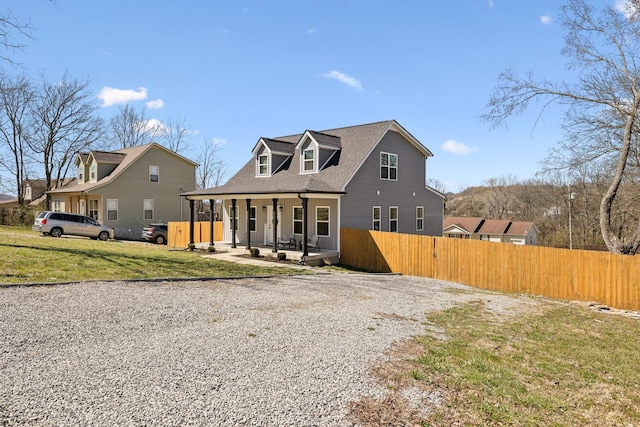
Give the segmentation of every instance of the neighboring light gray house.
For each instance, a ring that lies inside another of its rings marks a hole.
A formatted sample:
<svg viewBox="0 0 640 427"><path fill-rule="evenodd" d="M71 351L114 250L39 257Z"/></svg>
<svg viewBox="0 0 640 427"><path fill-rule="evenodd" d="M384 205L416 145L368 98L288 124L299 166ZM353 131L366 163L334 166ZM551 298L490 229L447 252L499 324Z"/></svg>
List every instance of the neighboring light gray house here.
<svg viewBox="0 0 640 427"><path fill-rule="evenodd" d="M295 241L295 246L307 254L307 247L339 252L341 227L438 236L442 236L444 195L426 185L425 160L433 154L394 120L327 130L319 132L308 130L300 134L273 138L260 138L254 147L252 159L224 185L184 194L193 207L193 200L222 200L224 204L224 242L244 242L248 249L252 244L273 246L275 252L278 242Z"/></svg>
<svg viewBox="0 0 640 427"><path fill-rule="evenodd" d="M76 185L49 191L51 198L51 210L78 213L90 216L105 225L114 228L116 239L140 239L142 229L147 223L179 221L188 216L188 206L183 204L182 192L190 191L196 188L195 171L197 164L155 143L108 152L102 151L92 151L85 153L78 153L75 164L77 168L77 181Z"/></svg>

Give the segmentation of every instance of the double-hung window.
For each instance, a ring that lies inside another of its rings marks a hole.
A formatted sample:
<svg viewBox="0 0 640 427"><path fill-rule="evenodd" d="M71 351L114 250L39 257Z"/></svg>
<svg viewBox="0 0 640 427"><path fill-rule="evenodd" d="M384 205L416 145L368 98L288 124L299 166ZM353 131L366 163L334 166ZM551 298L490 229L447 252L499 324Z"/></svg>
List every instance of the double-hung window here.
<svg viewBox="0 0 640 427"><path fill-rule="evenodd" d="M153 220L154 218L154 199L144 199L143 202L143 219L146 220Z"/></svg>
<svg viewBox="0 0 640 427"><path fill-rule="evenodd" d="M268 165L269 161L269 158L268 154L263 154L258 156L258 175L261 176L265 176L269 175L269 169Z"/></svg>
<svg viewBox="0 0 640 427"><path fill-rule="evenodd" d="M117 221L118 219L118 199L107 199L107 220L112 221Z"/></svg>
<svg viewBox="0 0 640 427"><path fill-rule="evenodd" d="M380 179L387 180L397 180L397 172L398 158L397 154L382 152L380 154Z"/></svg>
<svg viewBox="0 0 640 427"><path fill-rule="evenodd" d="M256 231L256 208L255 206L251 206L249 210L249 231L254 232Z"/></svg>
<svg viewBox="0 0 640 427"><path fill-rule="evenodd" d="M320 236L324 236L329 237L330 225L329 207L324 207L318 206L320 207L316 207L316 235Z"/></svg>
<svg viewBox="0 0 640 427"><path fill-rule="evenodd" d="M380 231L381 211L381 207L377 206L373 207L372 226L372 230L379 231Z"/></svg>
<svg viewBox="0 0 640 427"><path fill-rule="evenodd" d="M315 170L315 150L312 148L308 148L303 151L303 171L306 172L311 172Z"/></svg>
<svg viewBox="0 0 640 427"><path fill-rule="evenodd" d="M417 206L416 209L416 231L423 231L424 227L424 207L422 206Z"/></svg>
<svg viewBox="0 0 640 427"><path fill-rule="evenodd" d="M239 210L237 206L235 207L235 211L233 206L229 206L229 219L230 229L233 229L233 218L235 218L236 230L238 229L239 218L238 217L238 210Z"/></svg>
<svg viewBox="0 0 640 427"><path fill-rule="evenodd" d="M392 232L397 232L398 230L398 207L390 207L389 210L389 231Z"/></svg>
<svg viewBox="0 0 640 427"><path fill-rule="evenodd" d="M299 235L303 234L303 211L302 207L294 207L293 210L293 233L295 234L299 234Z"/></svg>
<svg viewBox="0 0 640 427"><path fill-rule="evenodd" d="M156 183L154 182L159 182L159 166L151 165L149 167L149 182Z"/></svg>

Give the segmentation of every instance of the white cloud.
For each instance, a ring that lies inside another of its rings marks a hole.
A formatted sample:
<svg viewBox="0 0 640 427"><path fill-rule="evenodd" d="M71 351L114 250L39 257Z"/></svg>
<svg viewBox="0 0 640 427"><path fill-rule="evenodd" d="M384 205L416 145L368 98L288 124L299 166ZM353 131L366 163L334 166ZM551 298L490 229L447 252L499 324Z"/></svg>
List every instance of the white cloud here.
<svg viewBox="0 0 640 427"><path fill-rule="evenodd" d="M615 8L620 12L624 14L627 18L631 18L638 13L637 7L628 0L617 0L615 4Z"/></svg>
<svg viewBox="0 0 640 427"><path fill-rule="evenodd" d="M132 101L137 101L147 99L147 88L139 87L137 91L130 89L118 89L104 86L96 97L102 101L102 107L107 107L118 104L123 104Z"/></svg>
<svg viewBox="0 0 640 427"><path fill-rule="evenodd" d="M472 152L477 152L479 148L475 147L470 147L462 143L452 140L448 140L443 143L441 147L443 151L448 152L455 154L459 154L464 155L468 154Z"/></svg>
<svg viewBox="0 0 640 427"><path fill-rule="evenodd" d="M322 77L335 79L359 91L364 90L361 84L358 80L354 78L337 71L330 71L332 72L322 74Z"/></svg>
<svg viewBox="0 0 640 427"><path fill-rule="evenodd" d="M164 103L162 99L159 99L155 100L147 101L145 104L147 108L152 109L160 109L164 107Z"/></svg>
<svg viewBox="0 0 640 427"><path fill-rule="evenodd" d="M550 25L552 20L552 19L551 15L547 14L540 17L540 22L545 25Z"/></svg>

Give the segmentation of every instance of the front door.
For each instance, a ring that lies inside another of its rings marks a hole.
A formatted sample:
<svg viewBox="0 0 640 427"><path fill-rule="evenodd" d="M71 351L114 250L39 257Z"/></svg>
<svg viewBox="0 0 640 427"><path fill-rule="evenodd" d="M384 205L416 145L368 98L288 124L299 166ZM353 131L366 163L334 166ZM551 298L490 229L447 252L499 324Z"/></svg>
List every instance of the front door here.
<svg viewBox="0 0 640 427"><path fill-rule="evenodd" d="M264 241L264 245L273 245L273 206L267 206L267 217L264 232L265 230ZM277 209L277 238L281 238L281 214Z"/></svg>

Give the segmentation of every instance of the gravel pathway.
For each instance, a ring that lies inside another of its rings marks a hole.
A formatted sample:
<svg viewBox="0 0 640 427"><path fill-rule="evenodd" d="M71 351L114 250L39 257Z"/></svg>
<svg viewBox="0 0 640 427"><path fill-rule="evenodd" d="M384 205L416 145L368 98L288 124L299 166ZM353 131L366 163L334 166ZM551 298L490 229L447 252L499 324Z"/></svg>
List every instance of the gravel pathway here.
<svg viewBox="0 0 640 427"><path fill-rule="evenodd" d="M56 286L0 288L0 425L58 426L69 425L149 425L178 426L189 425L332 426L353 425L348 413L348 404L365 396L382 397L385 391L370 377L369 370L385 358L384 354L394 343L424 332L424 314L470 300L484 299L495 310L512 311L536 304L534 300L484 292L456 284L427 279L389 275L331 274L323 275L189 282L95 282Z"/></svg>

